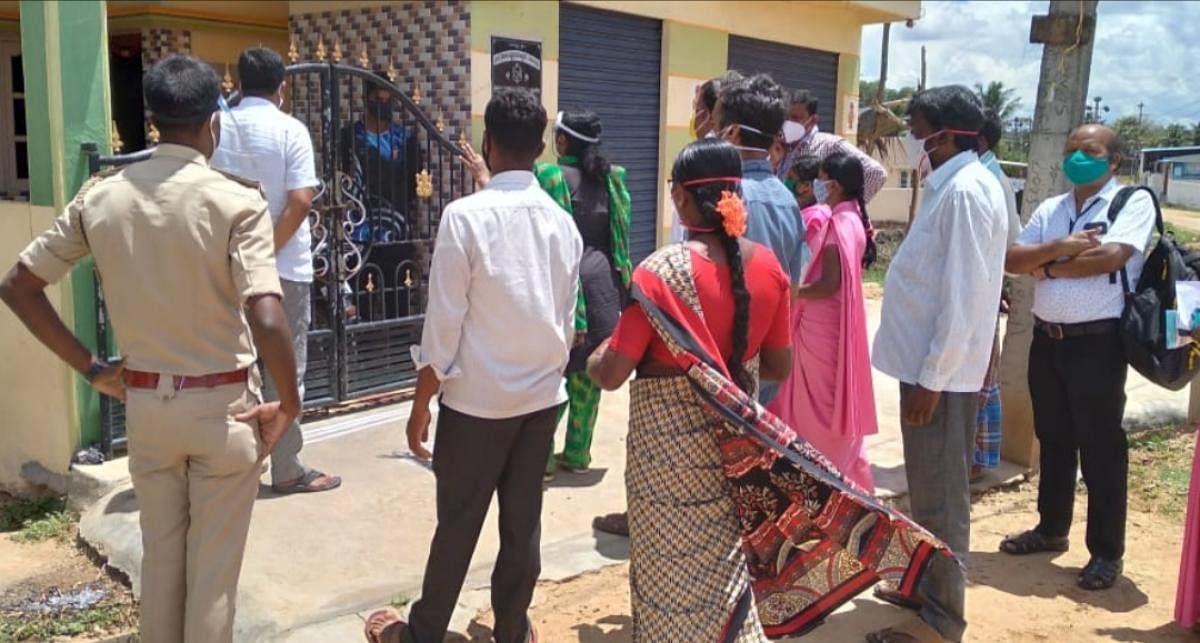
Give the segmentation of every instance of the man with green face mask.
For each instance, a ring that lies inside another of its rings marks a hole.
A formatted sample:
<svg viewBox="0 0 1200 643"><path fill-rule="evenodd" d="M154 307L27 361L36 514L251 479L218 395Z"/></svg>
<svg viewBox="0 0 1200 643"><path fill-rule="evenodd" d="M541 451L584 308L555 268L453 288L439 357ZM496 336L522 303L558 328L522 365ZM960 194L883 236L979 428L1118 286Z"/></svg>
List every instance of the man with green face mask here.
<svg viewBox="0 0 1200 643"><path fill-rule="evenodd" d="M1121 279L1112 277L1124 267L1130 283L1138 283L1155 219L1154 205L1144 192L1135 192L1113 222L1108 222L1108 207L1121 187L1114 177L1120 162L1120 143L1114 130L1100 124L1087 124L1072 131L1064 151L1063 173L1074 186L1071 191L1041 203L1007 255L1006 268L1012 274L1032 274L1037 280L1033 308L1035 331L1029 359L1029 378L1036 434L1040 442L1039 523L1034 529L1003 539L1000 550L1015 555L1067 550L1076 486L1076 467L1080 466L1088 491L1087 546L1092 558L1079 574L1078 585L1087 591L1111 588L1122 573L1125 534L1128 445L1122 428L1127 367L1118 334L1118 321L1125 305Z"/></svg>

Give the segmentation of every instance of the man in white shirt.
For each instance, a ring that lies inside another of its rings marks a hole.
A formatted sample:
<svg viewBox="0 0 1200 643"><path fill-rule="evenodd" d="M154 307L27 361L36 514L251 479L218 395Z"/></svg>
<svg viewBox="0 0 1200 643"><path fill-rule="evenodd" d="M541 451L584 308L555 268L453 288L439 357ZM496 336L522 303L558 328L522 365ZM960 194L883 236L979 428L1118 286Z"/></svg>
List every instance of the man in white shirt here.
<svg viewBox="0 0 1200 643"><path fill-rule="evenodd" d="M282 112L285 67L282 58L272 49L259 47L245 50L238 60L240 105L222 115L220 145L210 161L215 168L261 183L274 223L274 245L286 312L293 339L298 387L303 398L308 333L311 313L310 295L313 276L310 230L307 219L318 182L315 172L313 148L308 130L296 119ZM271 487L278 493L320 492L340 487L341 479L304 466L298 457L303 445L303 435L297 419L271 454ZM268 376L264 382L264 394L268 400L277 399L277 388Z"/></svg>
<svg viewBox="0 0 1200 643"><path fill-rule="evenodd" d="M1120 164L1120 144L1113 129L1092 123L1071 132L1064 153L1063 171L1074 189L1042 202L1008 254L1007 265L1009 272L1031 274L1037 279L1033 308L1035 331L1029 359L1029 381L1036 434L1040 442L1039 523L1034 529L1005 539L1000 547L1003 552L1019 555L1043 551L1066 551L1073 513L1077 468L1081 468L1088 493L1087 544L1091 557L1077 581L1084 590L1108 589L1122 574L1125 532L1128 446L1122 426L1127 368L1117 328L1126 298L1120 273L1123 269L1130 285L1138 284L1156 217L1154 205L1145 192L1134 192L1113 222L1109 222L1109 206L1121 188L1114 176Z"/></svg>
<svg viewBox="0 0 1200 643"><path fill-rule="evenodd" d="M421 460L432 456L424 447L431 419L429 405L434 395L441 391L433 465L437 481L438 526L430 550L421 597L412 607L407 624L388 611L373 614L367 629L387 641L402 633L415 643L440 643L445 635L494 493L499 496L501 545L490 584L497 643L536 641L527 612L540 571L540 520L543 471L551 449L558 412L567 399L563 376L575 334L575 312L582 241L573 221L541 188L531 168L543 149L547 117L539 100L528 90L500 88L486 107L482 155L492 175L485 189L448 204L441 219L431 265L429 297L421 344L412 351L419 373L407 434L409 449Z"/></svg>
<svg viewBox="0 0 1200 643"><path fill-rule="evenodd" d="M904 142L913 168L930 169L920 211L891 264L885 282L882 321L874 343L874 367L901 381L901 424L912 517L946 543L963 560L969 551L970 515L969 473L975 442L977 398L988 365L1003 274L1007 235L1007 212L1001 187L976 156L977 136L983 120L982 107L972 92L961 85L932 88L913 96L909 109L910 134ZM921 605L920 618L867 636L874 643L895 643L914 640L961 641L965 627L965 573L958 563L946 558L935 558L922 578L916 599Z"/></svg>

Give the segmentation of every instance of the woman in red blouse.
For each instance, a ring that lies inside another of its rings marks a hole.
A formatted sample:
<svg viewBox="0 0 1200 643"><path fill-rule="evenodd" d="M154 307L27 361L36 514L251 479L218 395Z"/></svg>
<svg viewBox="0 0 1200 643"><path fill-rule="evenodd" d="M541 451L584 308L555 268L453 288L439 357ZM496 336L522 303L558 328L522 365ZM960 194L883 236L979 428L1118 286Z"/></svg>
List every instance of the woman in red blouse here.
<svg viewBox="0 0 1200 643"><path fill-rule="evenodd" d="M723 474L714 417L708 414L680 364L640 304L625 309L612 337L591 358L588 371L597 384L610 391L620 387L636 369L637 377L631 385L631 415L626 478L631 538L631 589L636 641L715 641L725 632L742 640L767 640L748 592L749 578L741 548L740 523ZM636 269L644 286L649 273L667 276L679 290L681 309L672 312L692 325L687 334L711 355L717 355L733 383L753 397L760 377L777 382L786 376L791 363L788 278L769 249L739 237L744 229L744 209L738 221L741 161L734 147L718 140L703 140L687 146L676 161L672 174L671 196L689 239L659 251Z"/></svg>

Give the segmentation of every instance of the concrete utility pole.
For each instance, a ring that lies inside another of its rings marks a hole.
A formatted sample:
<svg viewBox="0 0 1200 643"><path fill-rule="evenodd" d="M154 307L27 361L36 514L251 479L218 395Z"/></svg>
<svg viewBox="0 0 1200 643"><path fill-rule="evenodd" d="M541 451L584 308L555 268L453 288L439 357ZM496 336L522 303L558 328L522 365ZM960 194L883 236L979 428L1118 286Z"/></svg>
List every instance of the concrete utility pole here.
<svg viewBox="0 0 1200 643"><path fill-rule="evenodd" d="M1067 191L1061 170L1062 151L1070 131L1082 122L1087 93L1095 30L1097 0L1051 0L1048 15L1034 17L1031 22L1030 42L1044 44L1043 56L1030 145L1029 163L1022 205L1022 221L1026 223L1039 204L1049 197ZM1038 456L1027 377L1029 352L1033 335L1032 301L1034 284L1029 276L1014 278L1010 292L1011 307L1002 353L1000 372L1003 411L1002 457L1007 460L1036 470Z"/></svg>

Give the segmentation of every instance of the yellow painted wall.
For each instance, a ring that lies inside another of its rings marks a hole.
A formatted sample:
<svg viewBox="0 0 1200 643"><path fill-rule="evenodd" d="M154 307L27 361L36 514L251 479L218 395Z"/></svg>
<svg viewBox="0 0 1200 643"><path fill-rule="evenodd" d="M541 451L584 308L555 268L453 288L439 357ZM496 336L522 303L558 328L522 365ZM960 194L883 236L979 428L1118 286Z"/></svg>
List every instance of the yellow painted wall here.
<svg viewBox="0 0 1200 643"><path fill-rule="evenodd" d="M481 143L484 128L483 117L491 92L490 38L494 35L542 41L542 103L551 119L557 113L558 101L559 20L558 3L548 0L527 0L500 2L493 0L474 0L470 6L471 96L472 139L477 150ZM553 159L553 151L548 144L543 159Z"/></svg>
<svg viewBox="0 0 1200 643"><path fill-rule="evenodd" d="M0 306L0 351L11 368L0 369L0 409L4 410L0 424L0 489L21 490L26 484L20 475L21 465L35 460L55 473L67 473L74 445L79 441L79 427L72 417L74 398L74 373L37 341L6 307ZM0 257L5 259L4 271L29 241L50 226L55 214L51 208L0 200ZM65 287L57 284L47 287L46 294L60 313L69 297Z"/></svg>
<svg viewBox="0 0 1200 643"><path fill-rule="evenodd" d="M862 24L869 19L851 3L756 1L731 2L727 1L651 2L639 0L570 0L577 4L716 30L738 35L827 51L859 55Z"/></svg>
<svg viewBox="0 0 1200 643"><path fill-rule="evenodd" d="M236 74L236 65L238 57L243 50L251 47L262 46L272 48L286 58L289 47L288 31L282 28L276 33L257 33L232 30L221 30L213 28L191 29L191 38L192 54L198 58L216 66L219 72L223 72L223 63L229 63L232 72Z"/></svg>

